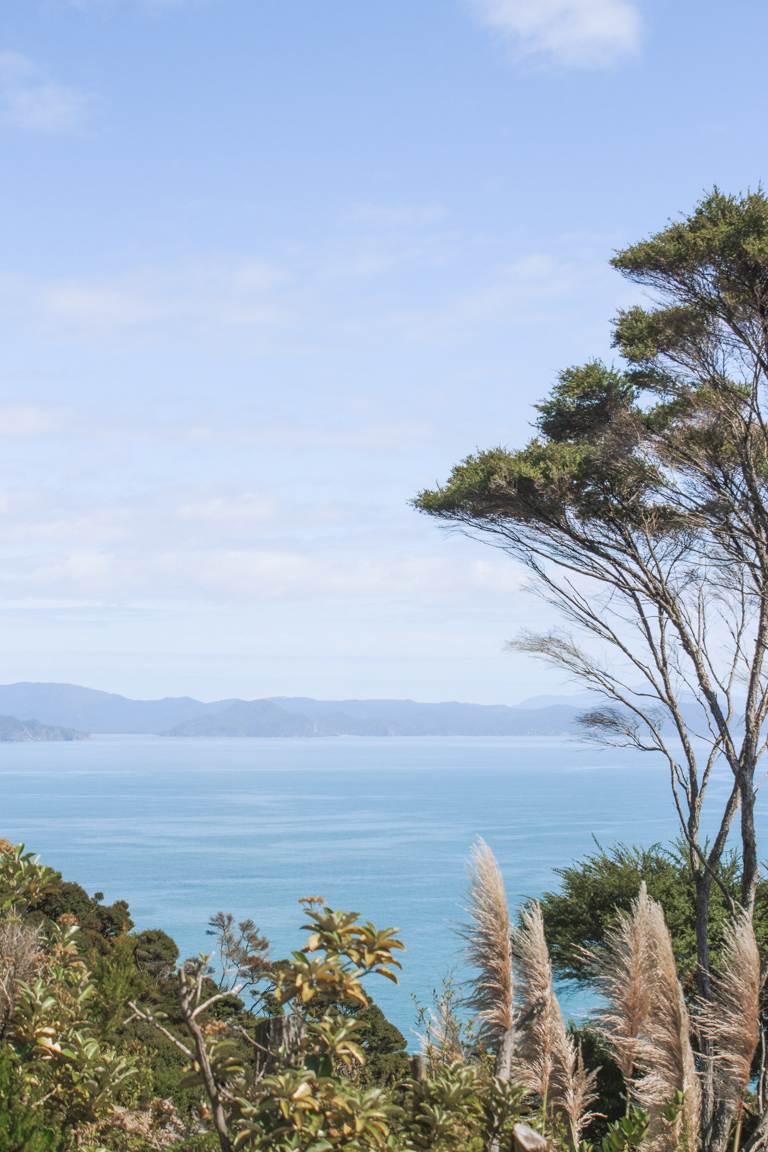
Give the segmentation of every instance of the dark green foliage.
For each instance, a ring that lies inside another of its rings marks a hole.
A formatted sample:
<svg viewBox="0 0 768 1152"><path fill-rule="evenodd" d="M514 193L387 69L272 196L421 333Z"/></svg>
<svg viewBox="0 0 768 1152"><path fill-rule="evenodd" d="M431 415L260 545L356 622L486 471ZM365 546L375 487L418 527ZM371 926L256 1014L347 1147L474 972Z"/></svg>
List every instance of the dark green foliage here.
<svg viewBox="0 0 768 1152"><path fill-rule="evenodd" d="M166 979L172 975L178 961L179 953L176 943L168 934L159 929L150 929L135 934L134 960L139 971L154 979Z"/></svg>
<svg viewBox="0 0 768 1152"><path fill-rule="evenodd" d="M409 1071L409 1062L406 1050L406 1041L402 1034L385 1016L376 1003L371 1004L353 1013L353 1017L357 1022L359 1029L355 1034L355 1039L365 1052L366 1060L362 1075L363 1082L367 1084L389 1084L406 1077Z"/></svg>
<svg viewBox="0 0 768 1152"><path fill-rule="evenodd" d="M602 1037L590 1027L572 1027L570 1032L580 1047L586 1068L597 1072L596 1091L599 1102L598 1113L588 1126L588 1137L593 1143L601 1140L615 1121L621 1120L626 1111L627 1105L626 1087L621 1073Z"/></svg>
<svg viewBox="0 0 768 1152"><path fill-rule="evenodd" d="M478 1095L479 1078L477 1066L456 1063L435 1070L428 1079L410 1083L405 1106L412 1143L415 1149L432 1150L438 1148L447 1152L459 1152L473 1146L473 1140L480 1138L483 1115L483 1108Z"/></svg>
<svg viewBox="0 0 768 1152"><path fill-rule="evenodd" d="M60 1152L65 1146L62 1134L55 1128L46 1123L38 1108L27 1107L21 1100L21 1084L18 1072L19 1061L10 1046L3 1046L0 1050L0 1152Z"/></svg>
<svg viewBox="0 0 768 1152"><path fill-rule="evenodd" d="M599 947L619 911L627 910L638 892L641 882L645 881L650 895L662 905L672 937L680 973L688 990L692 990L696 967L694 883L689 864L684 852L660 847L641 848L619 845L607 850L600 849L571 866L558 870L562 883L560 891L544 893L541 903L553 963L560 976L588 984L590 977L589 962L581 950ZM713 885L711 904L712 941L715 958L728 911L724 895L719 885ZM768 944L768 884L764 880L758 887L755 923L757 938L761 949ZM737 858L730 856L725 858L720 871L720 881L736 901L738 895L740 878Z"/></svg>
<svg viewBox="0 0 768 1152"><path fill-rule="evenodd" d="M630 246L618 253L612 261L613 265L639 283L654 286L672 281L690 290L695 284L699 289L695 295L703 304L709 302L714 311L719 304L726 305L743 293L762 300L768 283L765 270L768 265L768 200L761 190L743 195L725 195L716 188L699 203L689 216L672 223L649 239Z"/></svg>
<svg viewBox="0 0 768 1152"><path fill-rule="evenodd" d="M59 874L55 872L54 877L41 894L40 898L32 903L29 910L58 923L62 916L74 917L85 936L96 945L103 946L104 941L112 939L130 931L133 926L129 913L128 904L122 899L110 905L105 905L95 897L90 897L79 884L62 880Z"/></svg>
<svg viewBox="0 0 768 1152"><path fill-rule="evenodd" d="M638 306L619 312L614 325L614 343L628 361L643 370L652 364L661 351L682 353L688 347L706 335L706 324L701 316L687 308L675 306L649 312ZM653 391L664 392L672 385L672 378L664 373L655 378L644 373L630 377Z"/></svg>
<svg viewBox="0 0 768 1152"><path fill-rule="evenodd" d="M160 1035L148 1025L141 1022L134 1022L121 1031L120 1045L141 1059L146 1077L141 1104L145 1106L153 1099L169 1100L185 1116L199 1105L199 1092L193 1087L183 1085L187 1064L182 1054L171 1042ZM169 997L167 1003L169 1009L176 1008ZM175 1032L181 1031L177 1025L170 1029Z"/></svg>
<svg viewBox="0 0 768 1152"><path fill-rule="evenodd" d="M621 508L621 515L628 519L655 503L660 473L641 450L646 432L647 412L638 403L639 386L633 377L594 361L564 371L547 399L538 406L540 435L517 452L498 447L472 455L453 468L447 482L437 489L420 492L414 505L428 514L452 521L480 524L492 532L498 525L508 533L564 525L570 515L583 522L610 522ZM661 505L656 511L657 518L664 512Z"/></svg>
<svg viewBox="0 0 768 1152"><path fill-rule="evenodd" d="M602 1152L633 1152L641 1146L648 1132L648 1118L646 1114L632 1105L625 1115L617 1118L612 1122L602 1139L601 1146Z"/></svg>
<svg viewBox="0 0 768 1152"><path fill-rule="evenodd" d="M604 431L619 414L627 410L635 398L635 388L625 375L607 367L599 361L592 361L583 366L569 368L562 372L548 399L536 406L539 413L537 426L549 441L558 443L592 439Z"/></svg>

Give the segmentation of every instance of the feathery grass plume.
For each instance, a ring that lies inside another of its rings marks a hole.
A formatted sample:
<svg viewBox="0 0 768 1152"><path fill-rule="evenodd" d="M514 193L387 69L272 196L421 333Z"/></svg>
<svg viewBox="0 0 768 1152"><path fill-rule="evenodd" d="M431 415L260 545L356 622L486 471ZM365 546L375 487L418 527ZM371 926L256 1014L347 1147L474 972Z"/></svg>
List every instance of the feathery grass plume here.
<svg viewBox="0 0 768 1152"><path fill-rule="evenodd" d="M596 1076L585 1069L580 1049L568 1034L553 986L552 967L545 936L541 906L534 902L521 912L520 925L512 935L513 959L517 983L516 1046L512 1067L512 1080L540 1099L543 1116L565 1120L572 1148L578 1147L581 1133L591 1118L589 1108L595 1097L594 1089Z"/></svg>
<svg viewBox="0 0 768 1152"><path fill-rule="evenodd" d="M551 1098L553 1111L565 1121L571 1149L578 1149L584 1129L597 1114L589 1109L597 1098L596 1085L598 1070L588 1071L585 1066L581 1048L567 1032L561 1018L555 1036L555 1056L552 1079Z"/></svg>
<svg viewBox="0 0 768 1152"><path fill-rule="evenodd" d="M628 913L620 913L615 926L606 933L604 948L598 953L590 953L595 982L607 1004L596 1012L598 1026L607 1039L627 1085L634 1073L641 1035L651 1007L651 991L653 983L653 954L650 921L650 902L644 881Z"/></svg>
<svg viewBox="0 0 768 1152"><path fill-rule="evenodd" d="M637 1067L642 1074L632 1081L632 1094L636 1103L649 1114L648 1135L642 1146L644 1152L694 1152L699 1143L701 1090L690 1038L690 1019L679 980L670 936L661 906L649 897L647 919L652 960L651 1002L644 1028L643 1042L637 1053Z"/></svg>
<svg viewBox="0 0 768 1152"><path fill-rule="evenodd" d="M718 1098L729 1104L740 1116L744 1097L751 1078L751 1069L760 1034L760 1006L762 987L760 958L751 917L747 910L739 910L726 928L718 973L712 977L712 1000L696 1002L695 1021L713 1045L715 1081Z"/></svg>
<svg viewBox="0 0 768 1152"><path fill-rule="evenodd" d="M466 1005L476 1013L479 1042L497 1053L496 1072L501 1079L509 1079L514 1031L513 967L510 917L503 879L492 850L482 839L478 839L472 850L469 866L470 885L467 909L468 921L460 931L467 945L467 958L476 973L470 981Z"/></svg>
<svg viewBox="0 0 768 1152"><path fill-rule="evenodd" d="M548 1108L551 1083L556 1057L555 1047L559 1031L564 1026L553 988L551 963L544 932L543 916L539 904L534 902L522 911L519 926L512 936L513 958L517 983L516 1048L513 1064L513 1077L519 1085L539 1097L544 1110Z"/></svg>

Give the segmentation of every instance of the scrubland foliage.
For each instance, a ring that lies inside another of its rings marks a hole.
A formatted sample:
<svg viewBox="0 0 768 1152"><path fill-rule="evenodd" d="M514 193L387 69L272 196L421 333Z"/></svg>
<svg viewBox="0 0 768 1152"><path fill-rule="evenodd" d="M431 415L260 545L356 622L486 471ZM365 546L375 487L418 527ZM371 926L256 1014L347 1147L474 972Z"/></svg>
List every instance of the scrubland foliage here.
<svg viewBox="0 0 768 1152"><path fill-rule="evenodd" d="M619 910L600 944L583 954L604 1001L586 1033L566 1028L546 936L546 907L533 902L513 918L493 851L481 841L472 852L466 922L462 932L470 972L459 1003L451 991L440 997L424 1039L424 1057L407 1058L403 1039L369 999L374 980L396 980L403 946L398 936L312 898L302 902L306 943L287 958L275 958L253 923L218 913L211 921L215 951L177 964L173 943L161 932L132 933L122 904L123 933L111 931L112 913L19 848L4 843L0 852L0 986L4 1020L0 1046L0 1152L151 1149L295 1152L512 1150L522 1122L561 1152L629 1152L693 1152L708 1145L701 1123L701 1083L712 1059L718 1097L727 1105L734 1145L756 1128L758 1102L752 1084L761 1033L762 980L758 947L748 914L737 911L725 929L710 1002L685 995L662 907L642 885L627 909ZM597 1049L618 1077L610 1099L601 1096ZM65 895L92 927L88 935L73 912L61 911L55 921L39 909L60 907ZM703 1059L700 1038L708 1036L714 1055Z"/></svg>

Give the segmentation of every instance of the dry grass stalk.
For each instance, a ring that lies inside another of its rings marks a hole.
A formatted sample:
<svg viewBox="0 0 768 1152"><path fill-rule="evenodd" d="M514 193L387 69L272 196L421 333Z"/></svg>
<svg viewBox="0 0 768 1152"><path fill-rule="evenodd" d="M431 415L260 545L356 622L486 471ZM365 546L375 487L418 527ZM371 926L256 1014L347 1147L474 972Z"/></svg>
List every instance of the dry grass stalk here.
<svg viewBox="0 0 768 1152"><path fill-rule="evenodd" d="M18 996L20 984L33 978L41 958L39 930L13 917L0 921L0 1037L4 1036L12 1022Z"/></svg>
<svg viewBox="0 0 768 1152"><path fill-rule="evenodd" d="M555 1057L551 1091L552 1107L566 1123L570 1144L573 1149L578 1148L584 1129L597 1114L589 1109L597 1098L596 1087L597 1071L588 1071L584 1064L581 1048L566 1031L561 1018L555 1039Z"/></svg>
<svg viewBox="0 0 768 1152"><path fill-rule="evenodd" d="M516 1082L541 1099L544 1109L548 1107L551 1083L555 1064L557 1039L564 1026L553 988L551 963L544 933L543 919L540 906L534 902L521 913L520 925L513 935L513 955L518 991L518 1007L516 1015L517 1042L512 1074Z"/></svg>
<svg viewBox="0 0 768 1152"><path fill-rule="evenodd" d="M465 1060L467 1054L465 1050L463 1025L457 1015L456 1004L451 985L448 983L436 994L433 1006L419 1015L423 1030L418 1035L421 1051L431 1070Z"/></svg>
<svg viewBox="0 0 768 1152"><path fill-rule="evenodd" d="M713 1044L715 1081L718 1097L739 1113L751 1078L751 1070L760 1035L760 1006L762 987L760 957L751 918L748 911L738 912L725 931L719 973L712 977L712 1000L698 1002L695 1015L697 1024Z"/></svg>
<svg viewBox="0 0 768 1152"><path fill-rule="evenodd" d="M591 956L596 983L608 1005L597 1013L598 1025L607 1038L614 1057L628 1085L633 1076L642 1034L651 1006L653 979L653 954L650 921L651 905L644 882L629 912L619 916L616 926L606 934L605 944L601 952Z"/></svg>
<svg viewBox="0 0 768 1152"><path fill-rule="evenodd" d="M637 1053L637 1067L642 1074L632 1081L632 1094L637 1104L649 1114L648 1136L643 1145L645 1152L693 1151L699 1144L701 1095L700 1085L690 1038L690 1019L679 980L671 940L661 906L649 898L648 928L653 967L650 1009L645 1023L643 1042Z"/></svg>
<svg viewBox="0 0 768 1152"><path fill-rule="evenodd" d="M595 1098L595 1075L585 1069L580 1050L568 1034L553 986L551 961L545 938L543 919L540 906L535 902L522 912L520 926L513 935L513 953L518 993L518 1008L516 1016L516 1050L513 1065L513 1079L540 1099L543 1113L565 1120L572 1146L577 1147L582 1132L592 1115L588 1109Z"/></svg>
<svg viewBox="0 0 768 1152"><path fill-rule="evenodd" d="M491 848L480 838L473 848L469 867L470 885L467 910L468 922L460 931L467 944L467 958L476 973L470 982L470 992L465 1003L475 1012L479 1028L478 1035L482 1044L497 1052L497 1074L508 1079L514 1023L514 991L510 916L503 879Z"/></svg>

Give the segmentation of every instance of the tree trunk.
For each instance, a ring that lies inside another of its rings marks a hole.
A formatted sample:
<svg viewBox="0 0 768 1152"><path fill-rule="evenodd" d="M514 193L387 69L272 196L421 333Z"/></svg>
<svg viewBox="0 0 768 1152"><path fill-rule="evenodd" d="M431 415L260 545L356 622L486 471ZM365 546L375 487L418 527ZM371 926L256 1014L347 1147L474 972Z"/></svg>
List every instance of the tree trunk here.
<svg viewBox="0 0 768 1152"><path fill-rule="evenodd" d="M211 1105L213 1124L219 1140L221 1152L231 1152L232 1147L228 1129L227 1115L209 1059L203 1034L196 1020L190 1013L185 1013L186 1018L185 1022L193 1039L196 1053L205 1090Z"/></svg>
<svg viewBox="0 0 768 1152"><path fill-rule="evenodd" d="M515 1034L513 1028L508 1028L501 1037L495 1059L494 1073L498 1080L504 1083L508 1083L511 1077ZM500 1144L498 1136L493 1136L484 1144L488 1152L499 1152Z"/></svg>
<svg viewBox="0 0 768 1152"><path fill-rule="evenodd" d="M514 1030L510 1027L503 1035L496 1055L495 1068L495 1074L498 1079L504 1083L508 1082L511 1076L513 1052L514 1050Z"/></svg>
<svg viewBox="0 0 768 1152"><path fill-rule="evenodd" d="M256 1028L255 1039L261 1047L256 1063L258 1072L273 1070L281 1051L290 1062L300 1054L305 1028L304 1020L300 1015L293 1013L288 1015L271 1017L260 1021Z"/></svg>
<svg viewBox="0 0 768 1152"><path fill-rule="evenodd" d="M695 874L695 928L698 966L696 978L699 994L704 1000L711 997L709 927L712 878L710 871L702 867Z"/></svg>
<svg viewBox="0 0 768 1152"><path fill-rule="evenodd" d="M724 1101L717 1101L715 1105L708 1130L704 1131L702 1144L705 1152L723 1152L728 1146L735 1117L733 1107Z"/></svg>
<svg viewBox="0 0 768 1152"><path fill-rule="evenodd" d="M741 831L743 863L742 868L741 903L744 908L753 911L758 877L758 862L754 812L756 796L754 785L755 763L749 763L741 766L739 783L741 814Z"/></svg>

